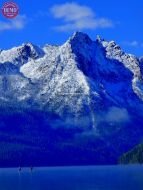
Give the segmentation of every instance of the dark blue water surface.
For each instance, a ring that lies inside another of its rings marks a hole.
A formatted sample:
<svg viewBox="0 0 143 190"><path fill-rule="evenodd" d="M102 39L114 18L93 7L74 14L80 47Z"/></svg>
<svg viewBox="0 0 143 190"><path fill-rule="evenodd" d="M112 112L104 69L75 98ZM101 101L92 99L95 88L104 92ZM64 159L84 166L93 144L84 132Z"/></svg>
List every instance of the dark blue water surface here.
<svg viewBox="0 0 143 190"><path fill-rule="evenodd" d="M0 190L143 190L143 166L89 166L85 167L58 167L34 168L32 173L29 168L23 168L20 173L17 168L11 169L0 169Z"/></svg>

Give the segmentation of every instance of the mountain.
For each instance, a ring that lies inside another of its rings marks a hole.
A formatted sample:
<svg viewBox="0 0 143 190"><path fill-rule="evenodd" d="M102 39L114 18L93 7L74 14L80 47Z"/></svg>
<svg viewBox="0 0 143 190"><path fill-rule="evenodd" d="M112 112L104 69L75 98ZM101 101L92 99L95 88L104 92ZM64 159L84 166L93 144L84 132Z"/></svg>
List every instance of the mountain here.
<svg viewBox="0 0 143 190"><path fill-rule="evenodd" d="M113 164L117 163L120 156L142 141L143 137L143 63L142 59L126 53L113 41L108 42L98 36L95 41L91 40L88 35L80 32L76 32L62 46L56 46L46 45L42 48L30 43L23 44L19 47L15 47L9 50L1 50L0 55L0 140L1 138L0 147L0 165L29 165L27 164L39 165L102 164Z"/></svg>
<svg viewBox="0 0 143 190"><path fill-rule="evenodd" d="M138 145L131 150L126 153L123 155L121 157L119 161L120 164L138 164L136 163L141 164L143 164L143 144L140 144Z"/></svg>

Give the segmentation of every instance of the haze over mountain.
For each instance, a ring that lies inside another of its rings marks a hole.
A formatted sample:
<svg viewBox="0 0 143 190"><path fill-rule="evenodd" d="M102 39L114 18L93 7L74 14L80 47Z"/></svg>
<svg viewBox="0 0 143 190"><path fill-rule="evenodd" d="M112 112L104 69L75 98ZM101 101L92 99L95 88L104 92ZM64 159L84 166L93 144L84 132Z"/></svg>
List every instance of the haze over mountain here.
<svg viewBox="0 0 143 190"><path fill-rule="evenodd" d="M30 43L27 43L9 50L0 50L0 57L0 136L1 140L0 145L0 165L26 165L30 164L37 165L97 164L112 164L117 163L119 157L131 148L142 141L143 135L143 63L142 59L126 53L113 41L108 42L98 36L95 41L91 40L88 35L80 32L75 32L62 46L56 46L46 45L42 48Z"/></svg>

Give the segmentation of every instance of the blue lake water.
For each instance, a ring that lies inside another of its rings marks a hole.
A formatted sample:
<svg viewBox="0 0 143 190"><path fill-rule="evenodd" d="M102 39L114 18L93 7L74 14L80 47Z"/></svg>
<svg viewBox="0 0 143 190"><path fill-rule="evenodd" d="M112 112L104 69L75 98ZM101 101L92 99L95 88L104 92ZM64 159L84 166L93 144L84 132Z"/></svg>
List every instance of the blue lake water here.
<svg viewBox="0 0 143 190"><path fill-rule="evenodd" d="M143 166L89 166L85 167L58 167L34 168L32 173L29 168L23 168L20 173L17 168L9 169L0 169L0 190L143 190Z"/></svg>

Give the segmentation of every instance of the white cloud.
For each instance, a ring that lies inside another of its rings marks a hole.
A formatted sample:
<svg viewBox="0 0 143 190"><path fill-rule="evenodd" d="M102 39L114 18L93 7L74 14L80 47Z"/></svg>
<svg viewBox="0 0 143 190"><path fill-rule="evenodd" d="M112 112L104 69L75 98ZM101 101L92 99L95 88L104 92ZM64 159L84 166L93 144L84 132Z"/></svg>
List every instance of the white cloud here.
<svg viewBox="0 0 143 190"><path fill-rule="evenodd" d="M138 46L140 44L136 41L133 41L129 44L132 46Z"/></svg>
<svg viewBox="0 0 143 190"><path fill-rule="evenodd" d="M19 16L14 19L6 21L0 21L0 32L10 30L18 30L23 29L26 23L26 16L25 15L21 15Z"/></svg>
<svg viewBox="0 0 143 190"><path fill-rule="evenodd" d="M85 18L89 17L93 17L94 16L94 12L88 7L86 6L82 6L75 3L66 3L64 4L56 5L51 8L52 13L54 14L55 18L63 18L67 21L74 21Z"/></svg>
<svg viewBox="0 0 143 190"><path fill-rule="evenodd" d="M105 120L108 122L128 122L130 119L128 112L125 108L111 107L106 115Z"/></svg>
<svg viewBox="0 0 143 190"><path fill-rule="evenodd" d="M135 41L127 41L123 42L124 45L134 47L140 46L140 43L138 41L134 40Z"/></svg>
<svg viewBox="0 0 143 190"><path fill-rule="evenodd" d="M142 48L143 47L143 43L136 40L132 40L134 41L125 41L121 43L126 46L138 48Z"/></svg>
<svg viewBox="0 0 143 190"><path fill-rule="evenodd" d="M54 18L63 20L64 24L62 25L57 26L54 28L60 31L69 31L87 29L93 29L102 28L113 27L113 23L111 20L104 18L97 18L94 12L90 7L77 4L78 3L67 3L63 4L55 5L50 10Z"/></svg>

